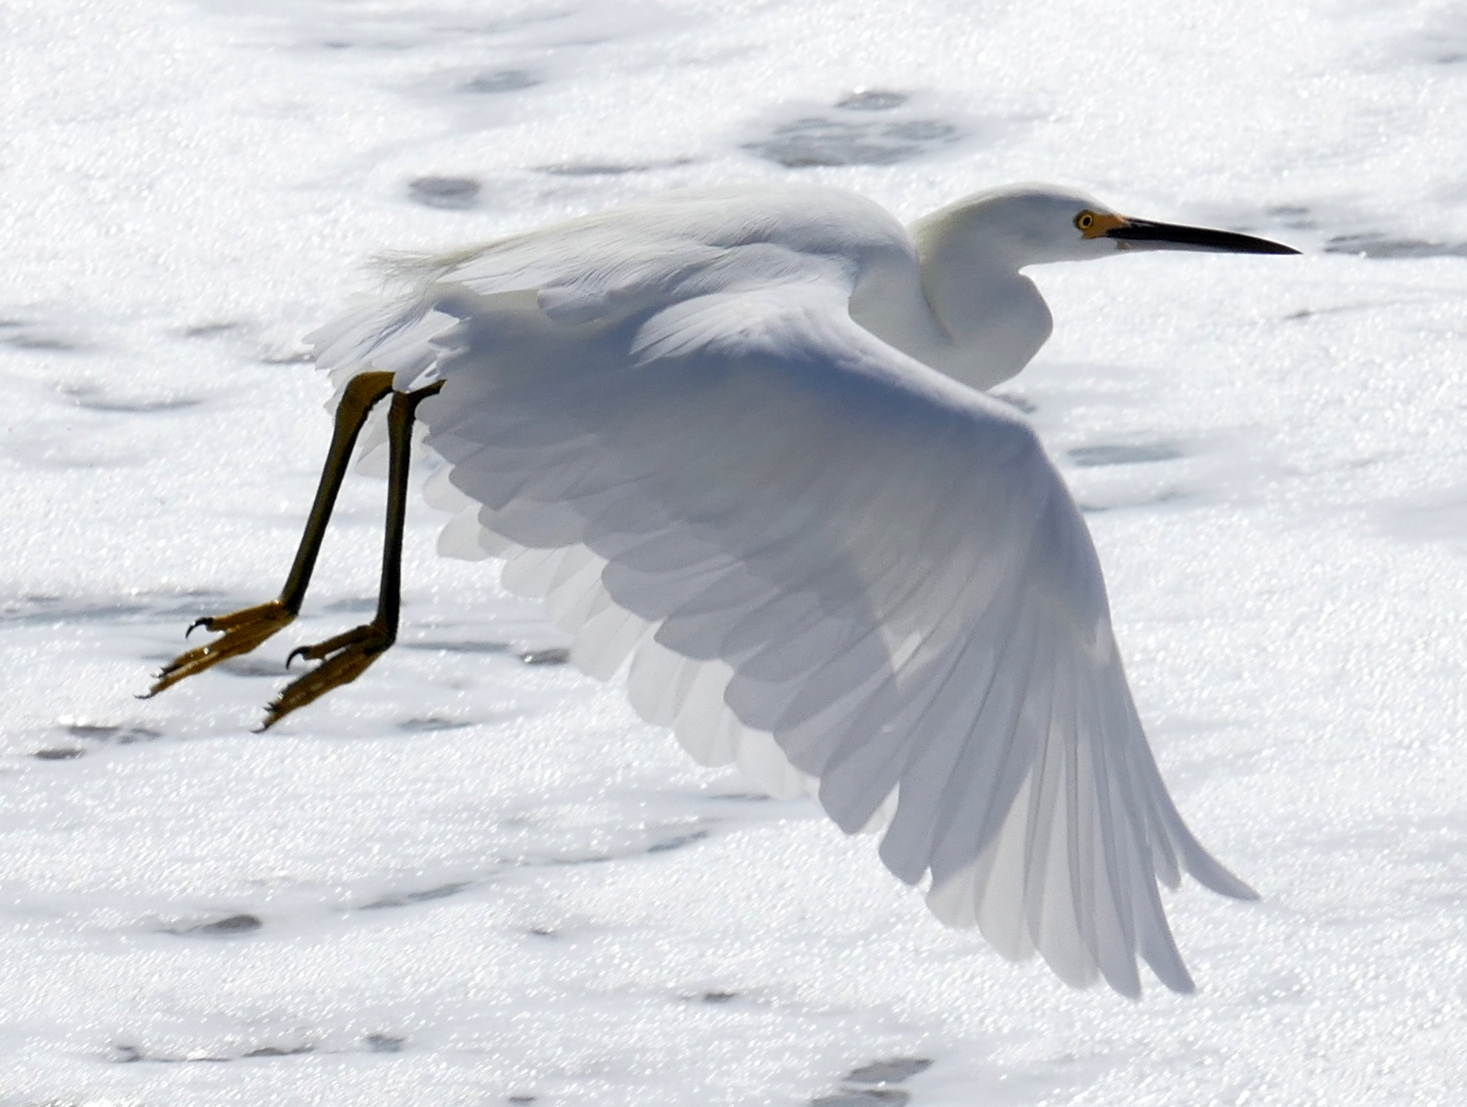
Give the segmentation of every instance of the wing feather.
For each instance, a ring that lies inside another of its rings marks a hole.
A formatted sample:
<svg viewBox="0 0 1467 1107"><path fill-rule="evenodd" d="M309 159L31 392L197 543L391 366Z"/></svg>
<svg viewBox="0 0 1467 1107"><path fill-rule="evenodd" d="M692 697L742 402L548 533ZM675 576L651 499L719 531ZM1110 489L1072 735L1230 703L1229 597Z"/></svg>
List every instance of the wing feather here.
<svg viewBox="0 0 1467 1107"><path fill-rule="evenodd" d="M419 408L453 487L434 494L448 505L475 504L445 531L444 547L505 557L504 586L543 599L552 618L573 636L572 661L599 677L625 671L632 705L647 720L672 727L691 755L706 764L736 763L763 787L783 796L809 790L846 832L884 825L881 860L909 884L930 877L929 906L946 923L975 926L1007 957L1039 952L1062 979L1081 986L1101 976L1119 992L1138 993L1138 953L1172 989L1191 989L1156 888L1185 870L1221 893L1251 897L1251 890L1206 853L1176 813L1147 746L1113 638L1098 562L1081 516L1029 427L1004 407L921 366L854 325L845 309L855 277L846 261L757 242L745 246L676 242L676 227L630 257L614 249L623 231L594 221L559 229L554 243L523 238L445 263L416 301L356 313L317 338L324 360L343 373L374 365L445 380L444 390Z"/></svg>

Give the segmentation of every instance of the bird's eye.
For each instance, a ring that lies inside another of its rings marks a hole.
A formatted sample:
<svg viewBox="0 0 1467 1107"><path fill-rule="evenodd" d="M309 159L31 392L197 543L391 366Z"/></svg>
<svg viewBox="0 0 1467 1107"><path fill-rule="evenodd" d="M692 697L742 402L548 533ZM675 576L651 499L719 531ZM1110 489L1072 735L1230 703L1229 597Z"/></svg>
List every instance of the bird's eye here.
<svg viewBox="0 0 1467 1107"><path fill-rule="evenodd" d="M1075 226L1083 232L1090 231L1095 225L1096 219L1095 215L1092 211L1086 210L1081 212L1075 217L1074 222Z"/></svg>

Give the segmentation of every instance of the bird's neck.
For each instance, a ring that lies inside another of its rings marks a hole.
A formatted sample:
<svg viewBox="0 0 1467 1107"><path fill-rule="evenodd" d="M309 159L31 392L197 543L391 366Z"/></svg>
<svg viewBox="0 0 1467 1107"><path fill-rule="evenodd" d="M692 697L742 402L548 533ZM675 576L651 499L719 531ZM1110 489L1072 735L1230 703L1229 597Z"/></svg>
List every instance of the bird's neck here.
<svg viewBox="0 0 1467 1107"><path fill-rule="evenodd" d="M914 335L926 341L924 350L899 348L952 377L979 389L987 390L1019 373L1052 333L1052 317L1036 286L1018 271L1022 262L1001 235L975 233L968 213L943 211L920 221L911 228L920 276L921 304L908 307L926 312L933 319L933 326L911 328ZM933 343L928 336L935 332L943 339Z"/></svg>

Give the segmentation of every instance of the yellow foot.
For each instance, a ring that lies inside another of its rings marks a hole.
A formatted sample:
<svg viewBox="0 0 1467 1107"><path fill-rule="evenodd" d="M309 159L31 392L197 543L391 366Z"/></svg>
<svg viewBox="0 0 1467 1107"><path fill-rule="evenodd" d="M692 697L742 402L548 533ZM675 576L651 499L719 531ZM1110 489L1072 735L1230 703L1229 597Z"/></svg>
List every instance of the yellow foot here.
<svg viewBox="0 0 1467 1107"><path fill-rule="evenodd" d="M188 633L199 627L223 633L222 638L182 653L158 672L153 685L143 698L149 698L188 676L194 675L228 658L250 652L293 620L296 614L278 600L219 616L199 619L189 627Z"/></svg>
<svg viewBox="0 0 1467 1107"><path fill-rule="evenodd" d="M288 685L266 709L266 718L260 730L265 730L293 711L309 703L329 691L356 679L393 643L394 637L385 629L374 623L360 626L320 643L296 649L288 656L287 665L298 656L311 660L322 660L322 664Z"/></svg>

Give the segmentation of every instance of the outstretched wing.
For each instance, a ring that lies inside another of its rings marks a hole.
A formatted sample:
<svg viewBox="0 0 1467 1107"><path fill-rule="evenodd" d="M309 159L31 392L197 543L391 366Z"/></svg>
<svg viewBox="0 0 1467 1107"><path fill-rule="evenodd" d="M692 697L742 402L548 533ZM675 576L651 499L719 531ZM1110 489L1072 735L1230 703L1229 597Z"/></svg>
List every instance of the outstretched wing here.
<svg viewBox="0 0 1467 1107"><path fill-rule="evenodd" d="M670 725L703 762L737 761L774 792L810 788L845 832L885 825L879 853L892 873L912 884L931 874L930 907L948 924L975 925L1008 958L1039 951L1063 980L1081 986L1101 975L1122 994L1138 994L1137 953L1176 991L1193 987L1166 923L1156 881L1176 885L1181 867L1222 894L1251 898L1252 891L1207 854L1186 828L1164 788L1133 706L1112 632L1098 560L1080 514L1030 428L1003 405L928 370L857 327L845 311L854 275L836 261L790 254L712 289L617 300L557 320L532 290L472 289L452 273L388 327L347 324L325 337L341 361L443 377L445 389L420 407L431 445L450 463L449 480L474 506L447 537L507 558L506 585L545 598L553 618L574 635L573 661L600 677L626 669L633 704L647 720Z"/></svg>

